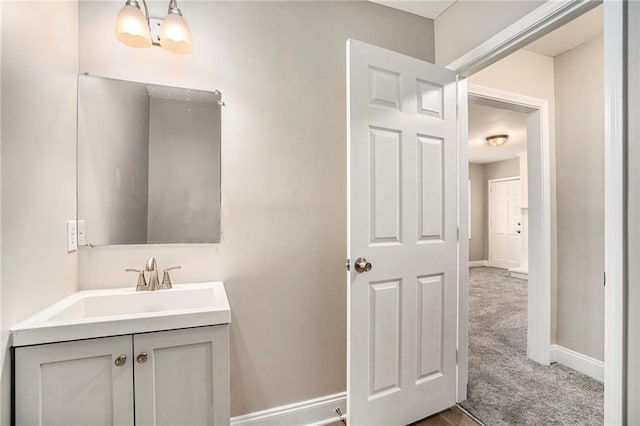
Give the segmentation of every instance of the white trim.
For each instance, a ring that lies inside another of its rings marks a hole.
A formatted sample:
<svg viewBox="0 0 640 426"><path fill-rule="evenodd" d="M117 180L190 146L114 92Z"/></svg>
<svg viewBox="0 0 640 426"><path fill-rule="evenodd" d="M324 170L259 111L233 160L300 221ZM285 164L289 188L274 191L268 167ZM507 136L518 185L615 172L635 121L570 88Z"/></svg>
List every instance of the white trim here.
<svg viewBox="0 0 640 426"><path fill-rule="evenodd" d="M468 305L469 283L469 240L470 230L469 226L470 208L469 202L470 198L468 192L470 188L469 184L468 139L468 93L466 80L457 80L457 139L458 145L457 149L458 161L458 194L459 198L458 219L458 259L457 314L458 318L457 329L457 383L456 402L461 402L467 400L468 370L468 352L469 348L468 333Z"/></svg>
<svg viewBox="0 0 640 426"><path fill-rule="evenodd" d="M512 177L499 178L493 179L489 179L488 182L489 186L492 183L509 181L516 180L520 180L520 176L510 176Z"/></svg>
<svg viewBox="0 0 640 426"><path fill-rule="evenodd" d="M467 77L494 63L557 28L599 5L602 1L586 0L569 0L567 1L548 1L511 25L448 65L447 68L455 71L463 77Z"/></svg>
<svg viewBox="0 0 640 426"><path fill-rule="evenodd" d="M341 420L335 412L335 408L340 408L343 414L346 414L346 392L334 394L256 412L234 417L231 418L231 426L270 426L293 425L321 426L340 421Z"/></svg>
<svg viewBox="0 0 640 426"><path fill-rule="evenodd" d="M551 346L551 361L556 362L602 382L604 382L605 372L605 366L604 362L555 344Z"/></svg>
<svg viewBox="0 0 640 426"><path fill-rule="evenodd" d="M470 261L469 260L468 265L470 268L475 267L484 267L489 266L489 264L488 260L482 260L478 261Z"/></svg>
<svg viewBox="0 0 640 426"><path fill-rule="evenodd" d="M529 223L529 274L527 278L529 282L528 291L528 358L547 366L550 362L549 348L551 343L551 212L550 149L549 106L546 100L531 97L486 87L469 84L468 95L499 104L514 105L535 115L533 124L540 137L534 138L528 143ZM534 139L539 143L536 150Z"/></svg>
<svg viewBox="0 0 640 426"><path fill-rule="evenodd" d="M522 272L515 270L510 270L510 276L516 278L526 280L528 281L528 272Z"/></svg>
<svg viewBox="0 0 640 426"><path fill-rule="evenodd" d="M626 402L627 394L625 387L626 378L625 327L626 318L625 271L626 252L625 247L625 156L625 118L626 114L624 64L625 53L624 48L625 30L625 2L609 1L604 3L605 99L605 268L607 282L605 288L605 322L604 355L605 359L604 424L627 424Z"/></svg>

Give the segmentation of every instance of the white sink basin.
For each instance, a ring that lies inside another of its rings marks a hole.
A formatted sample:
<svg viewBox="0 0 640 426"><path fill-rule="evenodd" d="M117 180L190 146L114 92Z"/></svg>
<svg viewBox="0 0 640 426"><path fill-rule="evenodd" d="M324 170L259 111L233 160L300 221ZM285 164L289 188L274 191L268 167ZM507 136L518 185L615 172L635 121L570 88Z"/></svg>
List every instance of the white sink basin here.
<svg viewBox="0 0 640 426"><path fill-rule="evenodd" d="M133 287L114 289L79 291L52 305L13 327L11 331L13 347L90 338L230 323L230 309L223 282L209 282L207 283L179 284L168 290L148 291L137 292Z"/></svg>

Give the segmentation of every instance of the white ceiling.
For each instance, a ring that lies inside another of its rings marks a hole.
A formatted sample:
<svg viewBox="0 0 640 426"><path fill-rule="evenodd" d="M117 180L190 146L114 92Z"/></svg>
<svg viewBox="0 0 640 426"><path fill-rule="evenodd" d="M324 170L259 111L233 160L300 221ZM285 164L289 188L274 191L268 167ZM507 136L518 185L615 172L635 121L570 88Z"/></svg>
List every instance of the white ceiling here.
<svg viewBox="0 0 640 426"><path fill-rule="evenodd" d="M586 13L525 47L526 50L553 57L572 49L597 36L603 34L603 13L602 6L599 6L594 9Z"/></svg>
<svg viewBox="0 0 640 426"><path fill-rule="evenodd" d="M514 158L520 153L527 150L526 140L527 114L488 106L479 104L470 97L468 110L469 118L469 162L482 164ZM501 146L493 146L488 143L485 138L496 134L505 134L510 135L507 143Z"/></svg>
<svg viewBox="0 0 640 426"><path fill-rule="evenodd" d="M432 0L424 1L416 0L412 1L390 0L369 0L369 1L393 8L397 9L430 19L434 19L436 18L457 0Z"/></svg>

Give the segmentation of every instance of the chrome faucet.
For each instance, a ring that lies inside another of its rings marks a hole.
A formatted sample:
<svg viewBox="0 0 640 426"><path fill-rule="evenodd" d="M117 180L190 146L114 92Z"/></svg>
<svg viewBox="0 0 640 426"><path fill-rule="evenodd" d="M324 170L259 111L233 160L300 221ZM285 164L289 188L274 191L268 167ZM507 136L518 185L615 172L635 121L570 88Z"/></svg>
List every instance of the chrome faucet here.
<svg viewBox="0 0 640 426"><path fill-rule="evenodd" d="M163 270L163 278L161 283L159 282L158 275L158 271L156 259L153 257L149 257L143 270L127 268L126 272L136 272L139 274L136 286L136 291L154 291L164 289L172 289L172 284L169 271L182 268L179 266L172 267ZM149 279L146 279L146 273L148 273Z"/></svg>

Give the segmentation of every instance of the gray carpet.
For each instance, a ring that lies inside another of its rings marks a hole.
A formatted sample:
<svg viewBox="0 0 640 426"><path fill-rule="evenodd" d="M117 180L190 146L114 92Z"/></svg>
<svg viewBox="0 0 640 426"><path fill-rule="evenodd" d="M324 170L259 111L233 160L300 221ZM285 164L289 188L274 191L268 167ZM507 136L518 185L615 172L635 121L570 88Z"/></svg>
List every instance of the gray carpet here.
<svg viewBox="0 0 640 426"><path fill-rule="evenodd" d="M468 400L460 405L489 426L500 425L603 425L603 384L582 374L558 364L543 366L529 360L526 356L527 301L527 281L510 277L507 270L482 267L470 268L469 335L470 344Z"/></svg>

